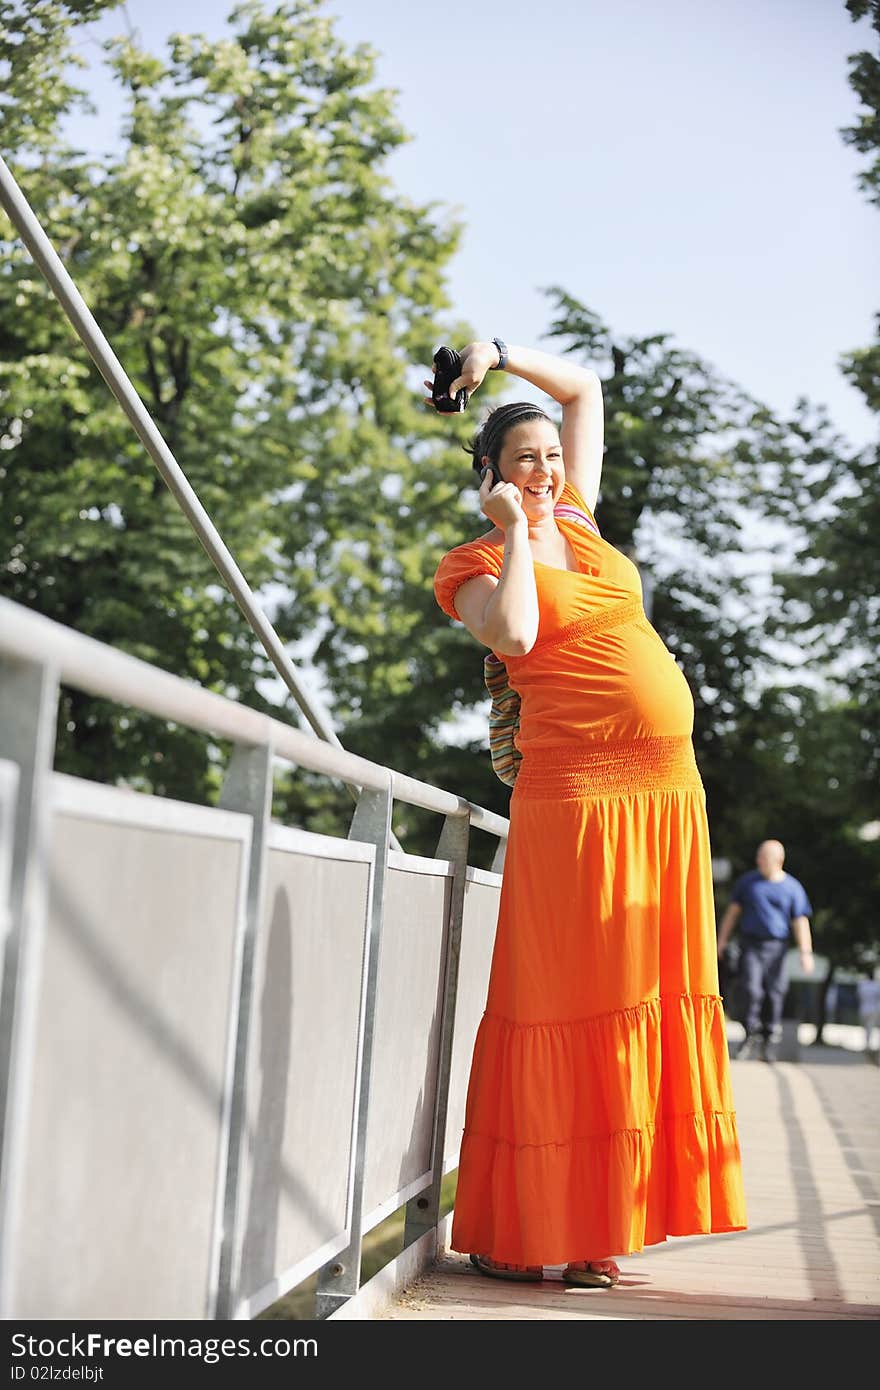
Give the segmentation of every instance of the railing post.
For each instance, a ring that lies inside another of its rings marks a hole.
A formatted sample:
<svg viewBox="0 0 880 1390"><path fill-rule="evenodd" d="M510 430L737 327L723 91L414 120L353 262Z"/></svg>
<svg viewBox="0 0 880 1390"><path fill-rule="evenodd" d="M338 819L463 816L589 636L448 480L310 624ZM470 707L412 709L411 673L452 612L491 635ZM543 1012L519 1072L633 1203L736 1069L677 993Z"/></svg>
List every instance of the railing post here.
<svg viewBox="0 0 880 1390"><path fill-rule="evenodd" d="M269 833L273 792L273 746L271 742L258 746L235 745L220 793L219 807L251 815L253 825L246 902L246 919L240 966L238 1006L230 1019L229 1047L235 1048L228 1124L227 1165L217 1238L219 1247L215 1259L217 1285L215 1318L232 1318L237 1284L236 1250L238 1245L241 1177L248 1123L247 1102L248 1063L254 988L254 972L257 940L264 918Z"/></svg>
<svg viewBox="0 0 880 1390"><path fill-rule="evenodd" d="M0 991L0 1318L11 1317L13 1270L11 1266L21 1208L20 1195L34 1053L35 1027L48 904L48 860L51 823L50 782L54 759L59 683L55 666L0 655L0 757L18 764L19 776L11 865L9 930L3 943L2 984Z"/></svg>
<svg viewBox="0 0 880 1390"><path fill-rule="evenodd" d="M404 1246L408 1245L438 1225L440 1208L453 1045L453 1040L470 830L469 816L465 813L446 816L435 857L453 862L453 871L446 948L431 1159L432 1181L427 1189L406 1204Z"/></svg>
<svg viewBox="0 0 880 1390"><path fill-rule="evenodd" d="M349 840L375 844L376 849L371 902L366 968L366 985L361 1022L361 1042L349 1188L348 1219L351 1234L349 1245L319 1271L316 1292L315 1317L323 1320L357 1293L360 1283L365 1166L378 976L391 829L392 796L391 775L388 771L386 786L380 791L363 788L347 835Z"/></svg>

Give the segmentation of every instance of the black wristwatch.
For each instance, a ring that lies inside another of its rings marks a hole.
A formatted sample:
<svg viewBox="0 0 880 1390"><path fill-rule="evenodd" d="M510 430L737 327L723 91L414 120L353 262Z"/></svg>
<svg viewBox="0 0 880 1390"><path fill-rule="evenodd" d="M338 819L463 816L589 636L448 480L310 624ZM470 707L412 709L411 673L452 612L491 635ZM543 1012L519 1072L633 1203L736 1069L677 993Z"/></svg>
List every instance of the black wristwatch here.
<svg viewBox="0 0 880 1390"><path fill-rule="evenodd" d="M499 353L499 359L498 363L494 364L491 370L505 370L508 360L508 348L505 342L498 337L494 337L492 341L497 348Z"/></svg>

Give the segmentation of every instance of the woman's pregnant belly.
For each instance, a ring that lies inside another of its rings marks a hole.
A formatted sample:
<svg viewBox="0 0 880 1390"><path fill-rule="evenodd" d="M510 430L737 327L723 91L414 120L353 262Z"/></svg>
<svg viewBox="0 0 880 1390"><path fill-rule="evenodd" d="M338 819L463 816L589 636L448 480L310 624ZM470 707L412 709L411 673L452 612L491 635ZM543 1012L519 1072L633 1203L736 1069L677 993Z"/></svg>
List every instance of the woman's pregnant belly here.
<svg viewBox="0 0 880 1390"><path fill-rule="evenodd" d="M517 745L524 754L532 747L571 743L619 742L645 738L693 735L694 703L688 683L665 644L644 617L590 636L584 641L536 652L533 663L524 657L511 678L522 699Z"/></svg>

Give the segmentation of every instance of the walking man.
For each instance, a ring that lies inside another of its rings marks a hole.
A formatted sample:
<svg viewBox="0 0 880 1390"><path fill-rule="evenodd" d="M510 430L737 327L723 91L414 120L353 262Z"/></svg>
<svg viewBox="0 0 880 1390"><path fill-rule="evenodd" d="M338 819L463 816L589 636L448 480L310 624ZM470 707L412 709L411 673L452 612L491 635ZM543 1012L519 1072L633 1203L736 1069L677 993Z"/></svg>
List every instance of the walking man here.
<svg viewBox="0 0 880 1390"><path fill-rule="evenodd" d="M739 1060L760 1058L772 1063L782 1035L782 1014L787 985L785 966L790 934L795 937L804 971L809 974L815 970L809 919L812 909L803 885L783 868L785 853L783 845L777 840L766 840L759 846L756 855L757 868L741 876L734 885L718 934L718 955L722 957L739 918L741 936L740 977L745 1009L745 1038L737 1054Z"/></svg>

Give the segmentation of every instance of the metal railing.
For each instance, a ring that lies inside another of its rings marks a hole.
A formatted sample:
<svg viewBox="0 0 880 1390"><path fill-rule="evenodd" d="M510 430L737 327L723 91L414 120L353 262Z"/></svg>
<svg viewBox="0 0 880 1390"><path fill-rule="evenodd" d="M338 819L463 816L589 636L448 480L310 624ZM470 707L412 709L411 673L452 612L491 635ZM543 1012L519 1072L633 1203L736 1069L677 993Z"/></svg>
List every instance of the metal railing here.
<svg viewBox="0 0 880 1390"><path fill-rule="evenodd" d="M326 1317L358 1291L364 1218L363 1201L380 955L389 875L405 867L407 856L392 853L390 830L393 799L434 811L445 819L435 855L452 880L443 932L435 1074L419 1092L432 1104L430 1165L421 1181L407 1185L406 1239L408 1243L437 1226L447 1140L446 1127L466 886L480 873L467 866L469 834L472 825L499 838L494 870L501 869L509 824L506 819L449 792L331 746L5 600L0 602L0 791L6 790L6 827L0 838L0 866L8 864L9 899L0 1006L0 1078L4 1087L0 1144L0 1312L7 1317L19 1312L15 1277L21 1249L22 1192L28 1161L28 1120L37 1045L37 1022L52 884L53 758L59 687L62 683L233 742L234 748L220 798L222 810L251 818L243 926L230 1025L230 1076L223 1135L228 1151L218 1218L216 1275L206 1307L208 1316L245 1316L235 1273L235 1242L242 1225L242 1163L247 1123L248 1061L254 1050L255 945L266 932L266 881L269 843L280 832L271 821L272 775L276 759L363 787L347 839L375 849L369 896L355 1102L344 1244L320 1267L317 1314ZM161 822L161 797L141 797L154 805ZM459 1053L459 1069L466 1067L468 1047ZM66 800L76 779L67 778Z"/></svg>
<svg viewBox="0 0 880 1390"><path fill-rule="evenodd" d="M359 1284L366 1154L380 962L387 885L404 860L390 826L394 798L445 817L436 852L438 867L449 865L452 883L443 937L435 1076L425 1079L434 1099L428 1172L399 1189L407 1193L406 1239L408 1243L437 1227L444 1159L466 889L480 873L466 864L471 826L499 837L493 873L503 866L508 820L441 789L344 751L320 703L307 695L276 633L78 291L5 163L0 158L0 202L156 467L318 739L0 599L0 926L4 927L0 1019L0 1316L21 1311L18 1286L32 1082L41 1035L40 1005L53 884L53 831L59 805L95 801L88 784L59 786L53 763L59 690L62 683L233 742L234 747L219 805L234 818L215 833L240 842L247 866L228 1043L229 1085L223 1092L221 1138L224 1151L205 1310L208 1316L245 1316L260 1304L243 1299L237 1269L242 1221L242 1176L247 1134L248 1068L254 1045L255 959L264 932L269 855L280 852L278 830L271 821L273 767L277 759L340 780L357 802L348 838L355 861L372 846L345 1231L318 1250L333 1250L319 1274L317 1315L329 1315L355 1294ZM103 815L112 821L121 805L112 799ZM151 1001L129 999L129 1006L149 1011ZM235 815L247 820L247 834L236 829ZM300 1277L314 1253L295 1267Z"/></svg>

